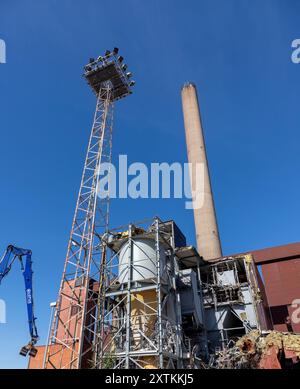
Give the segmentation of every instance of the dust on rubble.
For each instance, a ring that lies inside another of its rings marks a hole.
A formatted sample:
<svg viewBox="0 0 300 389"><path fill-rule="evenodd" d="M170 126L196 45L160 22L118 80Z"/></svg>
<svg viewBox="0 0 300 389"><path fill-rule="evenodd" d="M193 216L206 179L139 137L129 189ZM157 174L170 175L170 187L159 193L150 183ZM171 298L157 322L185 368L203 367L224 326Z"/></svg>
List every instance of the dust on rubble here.
<svg viewBox="0 0 300 389"><path fill-rule="evenodd" d="M214 365L216 368L239 369L275 369L300 368L300 335L290 333L274 331L265 331L253 330L239 339L234 345L216 353L214 360Z"/></svg>

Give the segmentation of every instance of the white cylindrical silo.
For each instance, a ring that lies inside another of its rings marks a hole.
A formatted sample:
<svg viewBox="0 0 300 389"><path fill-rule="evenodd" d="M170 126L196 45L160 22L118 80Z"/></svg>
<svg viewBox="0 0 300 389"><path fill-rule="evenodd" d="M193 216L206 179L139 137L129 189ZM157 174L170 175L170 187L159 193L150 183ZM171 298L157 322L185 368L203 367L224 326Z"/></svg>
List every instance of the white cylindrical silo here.
<svg viewBox="0 0 300 389"><path fill-rule="evenodd" d="M137 237L132 239L132 249L130 254L130 246L129 241L126 241L120 249L119 258L119 275L118 279L120 283L126 283L128 280L128 264L130 260L130 256L131 254L132 272L131 281L140 281L152 279L157 277L157 264L156 253L155 240L147 238L139 238ZM165 253L162 245L160 245L160 275L162 275L166 262Z"/></svg>

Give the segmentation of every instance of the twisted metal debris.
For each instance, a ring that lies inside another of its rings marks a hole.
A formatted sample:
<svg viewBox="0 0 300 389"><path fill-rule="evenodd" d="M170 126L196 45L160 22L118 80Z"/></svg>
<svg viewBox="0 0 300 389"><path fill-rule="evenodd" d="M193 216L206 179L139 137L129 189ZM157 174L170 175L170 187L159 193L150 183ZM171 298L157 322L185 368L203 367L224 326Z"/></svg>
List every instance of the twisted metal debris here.
<svg viewBox="0 0 300 389"><path fill-rule="evenodd" d="M216 353L213 366L220 369L275 369L300 368L300 335L290 333L274 331L265 331L253 330L239 339L231 348L230 345L225 349Z"/></svg>

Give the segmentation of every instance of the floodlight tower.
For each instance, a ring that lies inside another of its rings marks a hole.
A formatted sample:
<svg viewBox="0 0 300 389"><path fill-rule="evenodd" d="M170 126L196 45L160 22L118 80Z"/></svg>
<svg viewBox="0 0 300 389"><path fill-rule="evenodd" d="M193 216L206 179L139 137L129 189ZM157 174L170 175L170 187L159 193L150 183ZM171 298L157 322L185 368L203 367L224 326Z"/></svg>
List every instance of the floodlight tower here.
<svg viewBox="0 0 300 389"><path fill-rule="evenodd" d="M100 56L96 59L91 58L89 62L84 68L84 77L97 97L95 113L86 157L73 221L68 245L66 258L48 344L46 349L45 368L76 368L93 367L92 363L97 346L102 306L101 293L103 282L103 263L106 257L106 247L103 237L108 230L109 212L109 194L104 196L101 192L101 178L100 174L103 163L111 162L113 119L113 106L115 101L129 95L134 82L131 78L131 73L127 71L127 65L123 63L123 57L118 55L118 47L110 51L106 51L104 56Z"/></svg>

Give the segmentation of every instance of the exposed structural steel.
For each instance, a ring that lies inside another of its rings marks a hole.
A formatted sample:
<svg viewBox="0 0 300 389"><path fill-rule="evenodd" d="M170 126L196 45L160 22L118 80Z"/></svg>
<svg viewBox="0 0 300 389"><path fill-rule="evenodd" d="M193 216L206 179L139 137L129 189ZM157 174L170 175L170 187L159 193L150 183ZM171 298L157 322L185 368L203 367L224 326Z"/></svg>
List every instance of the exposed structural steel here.
<svg viewBox="0 0 300 389"><path fill-rule="evenodd" d="M106 255L106 246L102 238L108 229L109 213L109 190L105 190L101 176L104 164L111 162L113 119L113 107L114 101L130 94L134 81L130 81L131 73L126 72L127 65L123 64L123 57L119 56L116 47L112 52L106 51L105 55L98 57L95 61L92 57L85 67L84 77L97 96L96 108L77 202L66 257L59 293L46 352L45 368L70 368L74 369L90 367L98 348L99 337L97 333L99 330L102 306L102 301L103 265Z"/></svg>
<svg viewBox="0 0 300 389"><path fill-rule="evenodd" d="M206 263L201 269L202 289L203 300L205 311L207 336L211 350L224 349L230 348L236 339L251 331L265 326L265 315L254 263L250 254L245 254L237 256L224 258Z"/></svg>
<svg viewBox="0 0 300 389"><path fill-rule="evenodd" d="M174 243L173 222L163 222L156 218L145 222L131 224L121 230L111 230L107 236L107 259L105 269L104 307L101 322L100 340L98 354L95 359L96 367L120 369L129 368L183 368L183 338L181 322L181 310L178 283L178 269Z"/></svg>
<svg viewBox="0 0 300 389"><path fill-rule="evenodd" d="M196 87L193 84L189 83L184 85L181 91L186 139L187 146L188 160L191 165L190 177L191 181L191 187L192 191L197 191L197 196L193 195L193 202L196 236L198 252L206 260L210 260L222 257L222 252L217 223L213 197L211 186L203 132L199 110Z"/></svg>
<svg viewBox="0 0 300 389"><path fill-rule="evenodd" d="M32 266L32 251L28 249L19 248L9 244L0 262L0 284L5 276L7 276L10 271L12 266L17 258L20 262L25 284L26 302L27 307L28 323L29 327L30 339L29 343L20 350L20 354L25 357L28 353L32 357L36 357L37 349L34 347L37 342L39 338L35 322L36 320L34 315L33 296L32 273L33 275ZM23 262L23 257L25 257L25 265Z"/></svg>

